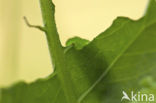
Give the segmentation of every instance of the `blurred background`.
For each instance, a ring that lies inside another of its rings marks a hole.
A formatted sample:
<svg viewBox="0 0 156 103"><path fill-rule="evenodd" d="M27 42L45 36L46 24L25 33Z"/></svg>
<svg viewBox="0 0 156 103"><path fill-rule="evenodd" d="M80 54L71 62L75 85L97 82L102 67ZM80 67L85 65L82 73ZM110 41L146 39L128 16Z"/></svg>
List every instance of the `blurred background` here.
<svg viewBox="0 0 156 103"><path fill-rule="evenodd" d="M47 76L53 72L50 59L49 54L47 43L44 33L36 29L31 28L27 27L23 19L23 16L26 16L31 24L42 25L42 21L40 9L39 0L0 0L0 87L7 86L15 82L22 81L31 82L39 78L43 78ZM125 16L129 17L133 19L139 19L144 13L148 4L148 0L53 0L56 6L56 21L58 30L62 44L64 45L67 39L74 36L79 36L91 40L110 26L113 20L118 16Z"/></svg>

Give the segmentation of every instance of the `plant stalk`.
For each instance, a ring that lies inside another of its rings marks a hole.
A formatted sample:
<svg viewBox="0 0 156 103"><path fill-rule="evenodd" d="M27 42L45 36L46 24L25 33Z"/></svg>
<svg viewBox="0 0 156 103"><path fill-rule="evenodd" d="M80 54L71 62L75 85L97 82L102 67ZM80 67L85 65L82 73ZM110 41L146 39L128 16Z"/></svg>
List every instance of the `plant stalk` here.
<svg viewBox="0 0 156 103"><path fill-rule="evenodd" d="M63 48L60 41L56 26L55 21L54 12L55 14L55 7L51 0L40 0L40 4L42 13L42 16L44 24L45 31L47 38L49 48L53 65L56 69L57 67L57 74L59 78L61 85L66 97L67 103L77 103L77 100L76 95L74 90L73 85L69 71L66 65L65 56L63 50Z"/></svg>

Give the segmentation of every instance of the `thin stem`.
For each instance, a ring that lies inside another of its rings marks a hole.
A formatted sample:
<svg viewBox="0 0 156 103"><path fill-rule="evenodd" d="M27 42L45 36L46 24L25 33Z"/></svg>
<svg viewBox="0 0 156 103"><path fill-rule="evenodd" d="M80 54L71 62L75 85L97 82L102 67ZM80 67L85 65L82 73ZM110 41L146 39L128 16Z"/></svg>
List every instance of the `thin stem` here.
<svg viewBox="0 0 156 103"><path fill-rule="evenodd" d="M69 71L66 65L65 54L64 56L63 48L60 41L56 26L55 21L54 15L55 9L55 7L51 0L40 0L41 9L43 18L43 20L46 32L47 39L51 56L53 63L53 64L57 69L57 74L58 76L66 97L67 103L77 103L76 95L73 86L74 88Z"/></svg>
<svg viewBox="0 0 156 103"><path fill-rule="evenodd" d="M36 28L42 31L45 31L44 27L42 27L38 25L34 25L30 24L27 18L25 17L23 18L28 27L35 28Z"/></svg>

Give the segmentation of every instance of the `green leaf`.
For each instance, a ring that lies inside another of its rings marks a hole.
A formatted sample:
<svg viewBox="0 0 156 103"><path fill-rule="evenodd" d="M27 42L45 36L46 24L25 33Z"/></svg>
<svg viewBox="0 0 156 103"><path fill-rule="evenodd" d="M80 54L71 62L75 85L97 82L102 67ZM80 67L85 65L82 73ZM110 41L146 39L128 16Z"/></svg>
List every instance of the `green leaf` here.
<svg viewBox="0 0 156 103"><path fill-rule="evenodd" d="M53 75L43 80L39 80L31 84L19 83L9 88L5 88L1 89L0 96L0 103L120 103L122 96L122 91L126 91L127 94L130 95L131 91L140 92L152 93L156 95L155 83L156 75L155 77L156 69L156 16L156 3L154 0L150 0L150 2L146 14L141 19L137 20L132 20L128 18L124 17L119 17L113 22L112 26L95 38L93 41L89 42L79 38L70 39L67 43L68 47L62 48L59 39L54 19L54 5L51 4L50 0L40 0L43 16L47 38L52 59L54 60L53 63L56 69ZM129 101L122 101L122 103L126 103ZM76 46L72 46L73 43Z"/></svg>
<svg viewBox="0 0 156 103"><path fill-rule="evenodd" d="M66 46L70 46L68 47L73 46L77 49L81 49L89 43L89 41L85 39L83 39L79 37L73 37L75 38L71 38L66 42Z"/></svg>
<svg viewBox="0 0 156 103"><path fill-rule="evenodd" d="M54 73L53 75L52 75L45 79L41 79L36 81L36 82L29 84L24 83L22 82L17 84L10 88L3 89L1 92L1 99L0 103L50 103L52 102L57 103L61 103L65 102L64 94L62 90L61 91L61 87L57 77ZM57 98L58 98L61 97L61 98L58 102Z"/></svg>

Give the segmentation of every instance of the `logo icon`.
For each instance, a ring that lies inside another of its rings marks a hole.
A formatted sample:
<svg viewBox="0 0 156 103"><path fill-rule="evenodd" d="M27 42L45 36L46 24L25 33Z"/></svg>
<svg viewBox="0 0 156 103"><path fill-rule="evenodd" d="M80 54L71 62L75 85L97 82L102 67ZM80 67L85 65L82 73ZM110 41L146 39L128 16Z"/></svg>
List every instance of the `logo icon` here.
<svg viewBox="0 0 156 103"><path fill-rule="evenodd" d="M121 92L123 93L123 98L122 96L121 102L124 98L125 99L130 101L130 99L126 92L125 91Z"/></svg>

